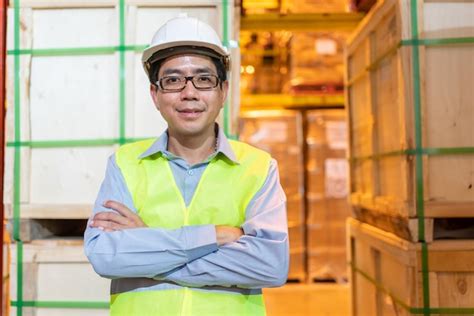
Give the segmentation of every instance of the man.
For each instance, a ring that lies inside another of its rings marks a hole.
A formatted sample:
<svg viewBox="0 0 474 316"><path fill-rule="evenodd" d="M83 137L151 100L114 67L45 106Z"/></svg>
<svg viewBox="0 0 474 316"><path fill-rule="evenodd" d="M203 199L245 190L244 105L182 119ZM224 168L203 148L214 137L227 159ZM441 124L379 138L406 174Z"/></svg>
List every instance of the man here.
<svg viewBox="0 0 474 316"><path fill-rule="evenodd" d="M264 315L265 311L261 288L279 286L285 283L288 269L288 238L286 216L286 199L280 184L276 162L266 153L243 143L228 140L215 121L224 103L228 89L227 72L229 65L229 55L214 30L206 24L194 18L179 17L169 21L157 31L149 48L144 51L142 61L151 83L150 92L154 103L168 124L168 130L155 140L148 140L122 146L109 160L106 173L85 236L85 251L97 274L111 279L111 315Z"/></svg>

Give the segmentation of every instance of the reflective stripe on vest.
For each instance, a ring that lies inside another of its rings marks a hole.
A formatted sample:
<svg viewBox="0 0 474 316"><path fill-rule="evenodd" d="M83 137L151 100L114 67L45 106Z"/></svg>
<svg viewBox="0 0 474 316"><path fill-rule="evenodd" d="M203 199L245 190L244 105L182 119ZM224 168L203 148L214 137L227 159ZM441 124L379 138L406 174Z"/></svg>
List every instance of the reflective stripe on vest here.
<svg viewBox="0 0 474 316"><path fill-rule="evenodd" d="M267 176L271 157L268 154L246 144L234 141L229 141L239 163L233 162L221 154L213 158L203 173L189 206L187 208L175 181L168 160L159 153L140 159L136 158L152 145L153 139L123 146L116 152L116 161L124 177L139 215L148 226L175 229L187 225L198 225L205 224L241 226L245 219L245 211L250 201L262 186ZM111 315L265 315L265 310L261 291L254 291L207 287L199 289L161 283L138 278L112 280Z"/></svg>

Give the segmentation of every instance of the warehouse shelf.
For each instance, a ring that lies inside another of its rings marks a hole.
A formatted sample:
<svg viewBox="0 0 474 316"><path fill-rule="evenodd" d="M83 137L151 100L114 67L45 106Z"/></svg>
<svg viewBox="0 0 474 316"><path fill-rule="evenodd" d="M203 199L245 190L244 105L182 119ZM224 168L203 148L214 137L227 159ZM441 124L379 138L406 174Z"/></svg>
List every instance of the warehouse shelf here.
<svg viewBox="0 0 474 316"><path fill-rule="evenodd" d="M343 94L332 94L310 95L301 95L279 94L261 94L245 95L245 94L241 96L241 107L244 111L245 109L284 108L311 108L316 107L320 108L329 107L331 108L336 107L344 107L344 98Z"/></svg>
<svg viewBox="0 0 474 316"><path fill-rule="evenodd" d="M362 13L322 13L300 14L290 14L286 15L275 13L265 13L263 14L255 14L243 16L241 18L241 30L257 30L272 31L279 30L302 31L334 31L339 30L353 31L365 15Z"/></svg>

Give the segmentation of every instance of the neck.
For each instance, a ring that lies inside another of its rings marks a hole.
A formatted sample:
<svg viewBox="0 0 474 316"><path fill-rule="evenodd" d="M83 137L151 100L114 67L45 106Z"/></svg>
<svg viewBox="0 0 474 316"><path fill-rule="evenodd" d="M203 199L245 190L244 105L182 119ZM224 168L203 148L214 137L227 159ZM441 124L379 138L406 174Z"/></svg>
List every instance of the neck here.
<svg viewBox="0 0 474 316"><path fill-rule="evenodd" d="M211 155L215 151L216 141L216 135L213 128L212 131L202 135L189 136L177 135L172 132L173 131L168 131L168 151L175 155L180 157L186 160L188 164L193 165L202 162Z"/></svg>

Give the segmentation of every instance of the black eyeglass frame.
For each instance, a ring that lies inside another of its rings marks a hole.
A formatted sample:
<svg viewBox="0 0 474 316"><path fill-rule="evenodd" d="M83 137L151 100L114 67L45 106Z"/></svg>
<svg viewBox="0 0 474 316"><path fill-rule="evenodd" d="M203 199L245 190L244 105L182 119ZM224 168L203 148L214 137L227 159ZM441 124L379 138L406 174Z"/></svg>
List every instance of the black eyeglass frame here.
<svg viewBox="0 0 474 316"><path fill-rule="evenodd" d="M199 75L189 76L166 76L159 79L155 82L155 86L159 87L163 92L179 92L183 91L186 87L189 80L193 84L194 88L200 91L208 91L216 88L219 84L221 80L218 76L211 74L197 74ZM179 78L181 82L183 78L184 79L184 83L182 88L176 89L165 89L163 86L162 81L168 78ZM210 87L202 88L204 87L197 87L193 79L198 77L212 77L216 79L216 82L214 86Z"/></svg>

